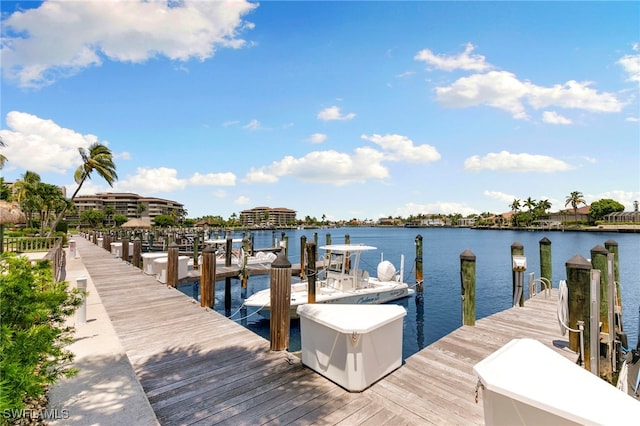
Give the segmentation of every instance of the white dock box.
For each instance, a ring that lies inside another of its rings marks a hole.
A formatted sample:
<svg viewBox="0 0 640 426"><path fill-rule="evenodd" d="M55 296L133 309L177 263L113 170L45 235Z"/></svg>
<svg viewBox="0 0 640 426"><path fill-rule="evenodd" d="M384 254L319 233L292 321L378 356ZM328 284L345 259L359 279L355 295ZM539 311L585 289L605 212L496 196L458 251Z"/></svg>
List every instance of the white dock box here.
<svg viewBox="0 0 640 426"><path fill-rule="evenodd" d="M306 304L298 307L297 312L300 317L302 358L302 363L348 390L357 392L366 389L378 380L402 365L403 318L407 312L402 306L394 305Z"/></svg>
<svg viewBox="0 0 640 426"><path fill-rule="evenodd" d="M114 242L112 243L111 244L111 253L116 257L121 257L122 255L122 242ZM133 244L131 241L129 244L128 242L129 250L128 252L130 256L131 256L133 252Z"/></svg>
<svg viewBox="0 0 640 426"><path fill-rule="evenodd" d="M474 366L474 370L483 386L482 394L485 422L486 426L497 425L622 425L636 422L640 417L640 402L561 355L536 340L530 339L515 339L510 342Z"/></svg>
<svg viewBox="0 0 640 426"><path fill-rule="evenodd" d="M141 254L141 256L143 263L143 270L144 274L151 275L157 275L159 272L159 268L157 271L154 267L154 262L156 259L169 257L167 252L149 252Z"/></svg>
<svg viewBox="0 0 640 426"><path fill-rule="evenodd" d="M154 263L153 269L157 272L156 278L160 283L166 284L167 280L168 254L167 256L161 257L154 259L153 263ZM185 256L178 256L178 280L188 277L188 262L191 257Z"/></svg>

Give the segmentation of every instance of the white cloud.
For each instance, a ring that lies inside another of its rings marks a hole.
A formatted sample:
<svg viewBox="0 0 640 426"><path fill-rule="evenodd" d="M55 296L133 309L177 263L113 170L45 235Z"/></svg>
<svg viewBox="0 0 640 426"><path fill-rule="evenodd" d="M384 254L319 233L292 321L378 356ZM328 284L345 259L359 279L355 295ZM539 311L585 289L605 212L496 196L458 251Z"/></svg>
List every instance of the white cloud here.
<svg viewBox="0 0 640 426"><path fill-rule="evenodd" d="M459 108L486 105L501 109L511 113L514 118L519 119L528 118L525 106L525 102L533 108L538 109L554 106L562 108L579 109L596 112L620 112L624 104L613 94L605 92L600 93L589 87L591 82L579 82L572 80L561 85L557 84L551 87L537 86L531 83L518 80L514 74L504 71L492 71L485 74L476 74L459 79L449 86L442 86L435 89L438 102L446 107Z"/></svg>
<svg viewBox="0 0 640 426"><path fill-rule="evenodd" d="M202 186L235 186L236 182L236 175L230 172L222 173L212 173L202 174L195 172L189 180L189 183L193 185Z"/></svg>
<svg viewBox="0 0 640 426"><path fill-rule="evenodd" d="M249 183L275 183L279 181L278 176L268 172L263 166L259 168L251 168L243 180L244 182Z"/></svg>
<svg viewBox="0 0 640 426"><path fill-rule="evenodd" d="M242 127L245 129L247 129L253 131L257 130L261 128L260 122L256 119L252 119L249 123Z"/></svg>
<svg viewBox="0 0 640 426"><path fill-rule="evenodd" d="M489 198L493 199L498 200L505 203L505 206L510 204L514 201L513 200L518 198L517 196L510 194L505 193L498 191L490 191L486 190L482 193Z"/></svg>
<svg viewBox="0 0 640 426"><path fill-rule="evenodd" d="M611 191L605 192L595 195L585 195L585 200L588 196L589 203L602 199L612 199L619 202L625 206L625 211L634 211L634 201L640 200L640 191L632 192L633 191L613 190Z"/></svg>
<svg viewBox="0 0 640 426"><path fill-rule="evenodd" d="M516 78L514 74L504 71L492 71L485 74L477 74L461 78L448 87L436 87L437 100L446 107L463 108L482 105L486 105L501 109L511 113L514 118L522 119L528 117L521 100L528 92L527 86Z"/></svg>
<svg viewBox="0 0 640 426"><path fill-rule="evenodd" d="M515 154L504 151L497 153L490 153L482 157L476 155L466 159L464 163L464 169L472 172L484 170L516 172L535 172L548 173L571 170L571 166L565 162L548 156L523 153L521 154Z"/></svg>
<svg viewBox="0 0 640 426"><path fill-rule="evenodd" d="M125 151L124 152L118 153L113 153L113 158L116 159L129 160L131 159L131 155L129 152Z"/></svg>
<svg viewBox="0 0 640 426"><path fill-rule="evenodd" d="M415 71L406 71L401 73L400 73L395 76L396 78L400 78L400 79L409 77L415 74Z"/></svg>
<svg viewBox="0 0 640 426"><path fill-rule="evenodd" d="M320 144L324 142L327 138L327 135L322 133L314 133L307 139L309 143L316 144Z"/></svg>
<svg viewBox="0 0 640 426"><path fill-rule="evenodd" d="M136 174L132 176L128 176L124 179L119 180L113 187L119 191L132 192L141 194L165 192L170 192L184 189L188 186L236 186L236 177L232 172L220 173L211 173L203 174L196 172L189 179L179 178L177 169L163 167L151 168L140 167L136 169Z"/></svg>
<svg viewBox="0 0 640 426"><path fill-rule="evenodd" d="M457 55L440 55L434 54L430 49L424 49L420 51L414 56L414 60L425 62L433 68L448 71L453 71L459 69L470 71L475 71L479 72L486 71L493 68L492 64L487 63L483 55L471 55L475 47L472 43L467 43L464 52Z"/></svg>
<svg viewBox="0 0 640 426"><path fill-rule="evenodd" d="M543 114L543 122L545 122L551 124L557 124L566 125L573 124L571 120L561 115L554 111L544 111Z"/></svg>
<svg viewBox="0 0 640 426"><path fill-rule="evenodd" d="M353 154L342 153L332 150L311 152L299 159L292 156L286 156L282 160L274 162L269 166L251 170L244 180L250 183L263 182L272 182L283 176L290 176L304 182L317 183L327 183L339 186L354 183L362 183L370 179L383 179L389 176L388 170L381 163L385 158L383 153L368 147L362 147L354 150Z"/></svg>
<svg viewBox="0 0 640 426"><path fill-rule="evenodd" d="M119 180L113 187L118 191L145 194L163 192L170 192L183 189L187 186L188 180L177 178L177 170L172 168L163 167L155 168L150 168L140 167L136 169L136 174L132 176L128 176L124 179Z"/></svg>
<svg viewBox="0 0 640 426"><path fill-rule="evenodd" d="M370 136L362 134L361 138L372 142L380 146L385 152L385 159L392 161L405 161L419 163L425 163L439 160L441 157L436 148L430 145L425 144L416 146L412 140L405 136L394 134L383 135L374 134Z"/></svg>
<svg viewBox="0 0 640 426"><path fill-rule="evenodd" d="M232 2L183 0L178 7L170 7L165 1L46 1L38 8L15 12L3 21L4 33L19 34L15 37L7 36L3 39L1 53L4 73L7 78L17 80L21 87L39 87L53 83L56 79L75 74L88 67L100 65L104 58L115 61L140 63L156 56L164 56L172 60L185 61L194 58L205 60L213 56L217 48L239 48L247 43L238 35L242 30L254 28L252 24L241 19L259 5L242 0Z"/></svg>
<svg viewBox="0 0 640 426"><path fill-rule="evenodd" d="M239 196L232 202L236 205L247 205L250 203L250 199L248 197L244 196Z"/></svg>
<svg viewBox="0 0 640 426"><path fill-rule="evenodd" d="M215 198L219 198L222 199L227 197L227 195L228 195L226 191L221 189L219 189L211 193Z"/></svg>
<svg viewBox="0 0 640 426"><path fill-rule="evenodd" d="M108 186L104 180L99 180L86 180L83 184L78 193L78 195L93 195L98 193L107 192L112 192L115 190L113 188ZM75 182L64 186L67 188L67 196L70 197L78 186Z"/></svg>
<svg viewBox="0 0 640 426"><path fill-rule="evenodd" d="M551 106L556 106L564 108L580 109L597 112L620 112L624 104L616 98L614 94L605 92L600 93L590 88L591 82L579 82L571 80L562 85L557 84L552 87L540 87L527 82L527 99L530 105L537 109L544 108Z"/></svg>
<svg viewBox="0 0 640 426"><path fill-rule="evenodd" d="M640 54L629 54L624 56L617 62L624 70L628 74L627 81L634 82L640 82ZM634 43L633 50L637 52L640 51L640 43Z"/></svg>
<svg viewBox="0 0 640 426"><path fill-rule="evenodd" d="M81 147L86 148L99 139L94 135L83 135L72 130L60 126L52 120L41 118L31 114L17 111L10 111L6 117L7 129L0 130L0 135L7 146L3 150L3 154L9 159L5 167L9 170L14 168L29 170L37 173L52 172L63 174L70 170L74 171L83 162L77 149ZM108 145L106 141L101 143Z"/></svg>
<svg viewBox="0 0 640 426"><path fill-rule="evenodd" d="M318 113L317 118L324 121L345 120L349 120L353 119L356 115L355 113L349 113L342 116L340 107L336 106L332 106L326 108Z"/></svg>

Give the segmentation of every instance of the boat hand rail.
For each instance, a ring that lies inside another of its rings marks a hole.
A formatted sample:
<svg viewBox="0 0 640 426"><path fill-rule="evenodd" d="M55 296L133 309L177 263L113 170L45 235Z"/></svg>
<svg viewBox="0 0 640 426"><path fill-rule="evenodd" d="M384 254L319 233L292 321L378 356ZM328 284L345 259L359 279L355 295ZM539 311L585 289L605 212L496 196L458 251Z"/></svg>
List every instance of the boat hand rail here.
<svg viewBox="0 0 640 426"><path fill-rule="evenodd" d="M546 298L550 297L551 292L551 288L552 288L550 280L545 277L535 278L537 279L532 279L532 277L530 274L529 281L529 293L530 297L537 294L536 288L538 283L542 284L541 285L541 293L544 292Z"/></svg>

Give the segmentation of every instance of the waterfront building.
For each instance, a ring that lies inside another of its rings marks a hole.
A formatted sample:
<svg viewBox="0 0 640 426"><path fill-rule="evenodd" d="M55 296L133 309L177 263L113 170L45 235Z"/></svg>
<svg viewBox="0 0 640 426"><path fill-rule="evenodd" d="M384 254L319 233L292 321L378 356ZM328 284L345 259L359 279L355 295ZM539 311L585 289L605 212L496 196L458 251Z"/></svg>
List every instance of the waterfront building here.
<svg viewBox="0 0 640 426"><path fill-rule="evenodd" d="M258 228L265 228L287 226L292 225L296 223L296 211L286 208L254 207L256 208L240 211L240 222L243 227Z"/></svg>
<svg viewBox="0 0 640 426"><path fill-rule="evenodd" d="M78 222L82 212L93 209L98 210L105 211L108 207L112 207L110 216L121 215L125 216L129 219L138 218L146 218L152 221L156 216L165 215L173 216L179 219L184 217L185 213L183 204L170 200L148 197L144 197L134 193L114 193L109 192L92 195L84 195L78 196L73 200L77 210L64 216L67 222ZM105 220L110 220L110 218L105 217Z"/></svg>

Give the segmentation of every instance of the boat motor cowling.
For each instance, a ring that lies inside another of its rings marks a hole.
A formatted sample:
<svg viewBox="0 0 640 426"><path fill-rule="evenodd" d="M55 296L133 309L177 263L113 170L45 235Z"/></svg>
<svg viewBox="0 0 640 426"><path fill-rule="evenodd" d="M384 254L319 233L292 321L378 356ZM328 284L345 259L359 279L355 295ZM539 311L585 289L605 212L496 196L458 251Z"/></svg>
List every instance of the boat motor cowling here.
<svg viewBox="0 0 640 426"><path fill-rule="evenodd" d="M396 273L396 269L394 265L390 262L385 260L379 263L377 269L377 274L379 281L393 281Z"/></svg>

